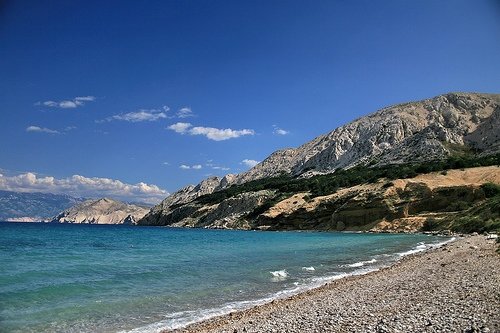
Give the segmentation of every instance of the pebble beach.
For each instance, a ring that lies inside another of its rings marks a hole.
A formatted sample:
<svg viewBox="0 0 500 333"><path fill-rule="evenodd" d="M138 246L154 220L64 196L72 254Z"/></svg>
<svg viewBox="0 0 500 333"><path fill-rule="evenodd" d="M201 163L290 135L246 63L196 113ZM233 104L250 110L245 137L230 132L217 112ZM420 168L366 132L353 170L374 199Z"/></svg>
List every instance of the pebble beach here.
<svg viewBox="0 0 500 333"><path fill-rule="evenodd" d="M263 305L206 320L172 332L192 333L197 332L352 332L500 332L500 255L494 252L498 246L495 241L480 235L464 237L435 249L405 257L394 265L365 275L348 277L328 283L321 287L284 299L279 299Z"/></svg>

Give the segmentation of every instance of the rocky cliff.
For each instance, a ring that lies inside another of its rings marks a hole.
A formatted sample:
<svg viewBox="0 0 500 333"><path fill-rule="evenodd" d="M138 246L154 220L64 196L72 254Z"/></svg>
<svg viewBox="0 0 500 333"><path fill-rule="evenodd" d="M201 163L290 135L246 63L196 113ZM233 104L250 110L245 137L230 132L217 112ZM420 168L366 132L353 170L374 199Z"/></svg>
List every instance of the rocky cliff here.
<svg viewBox="0 0 500 333"><path fill-rule="evenodd" d="M211 206L196 199L205 195L226 189L233 185L239 185L284 174L299 178L331 173L338 169L348 169L358 165L379 166L441 160L453 155L471 151L480 156L500 152L500 94L452 93L425 100L388 107L340 127L297 148L284 149L276 152L247 172L237 175L229 175L221 179L216 177L207 179L197 186L189 186L173 194L151 210L139 223L145 225L167 225L201 227L231 227L288 228L273 218L274 224L268 225L266 221L266 215L262 214L255 220L243 218L251 212L264 213L261 203L266 200L274 202L283 196L284 193L253 191L229 198L238 202L239 211L235 211L235 206L220 200ZM331 223L322 218L317 218L313 228L332 228ZM288 221L294 220L297 215L297 221L312 217L308 214L301 216L299 211L293 216L287 216ZM318 212L324 211L329 220L332 207L324 207L320 205L314 209ZM346 208L356 198L342 197ZM372 204L377 207L385 201L381 200ZM304 228L298 225L292 226L296 229ZM221 205L232 210L224 210Z"/></svg>
<svg viewBox="0 0 500 333"><path fill-rule="evenodd" d="M148 208L135 205L128 204L118 201L106 198L95 200L87 200L62 212L53 218L50 222L59 223L75 223L98 224L134 224L146 214L149 210Z"/></svg>

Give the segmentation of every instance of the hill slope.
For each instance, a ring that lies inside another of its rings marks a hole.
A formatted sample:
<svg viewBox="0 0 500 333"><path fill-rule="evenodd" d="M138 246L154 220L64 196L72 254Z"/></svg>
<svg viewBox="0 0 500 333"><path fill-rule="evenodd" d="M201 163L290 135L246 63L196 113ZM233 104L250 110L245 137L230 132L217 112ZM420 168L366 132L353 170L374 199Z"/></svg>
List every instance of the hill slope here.
<svg viewBox="0 0 500 333"><path fill-rule="evenodd" d="M229 175L223 178L212 177L202 182L197 186L189 186L173 194L155 207L142 219L137 223L144 225L170 225L204 227L250 228L260 225L262 221L257 223L254 215L250 220L242 217L252 214L263 213L269 205L294 192L288 185L286 193L279 189L271 187L255 190L232 190L234 186L246 186L258 180L272 179L284 174L293 179L331 173L338 169L347 169L360 166L382 167L388 165L401 165L429 161L445 160L451 156L483 156L500 152L500 94L452 93L417 102L407 103L389 107L340 127L297 148L277 151L255 167L244 173L237 175ZM212 192L222 200L199 201ZM223 197L228 191L238 191L238 195Z"/></svg>

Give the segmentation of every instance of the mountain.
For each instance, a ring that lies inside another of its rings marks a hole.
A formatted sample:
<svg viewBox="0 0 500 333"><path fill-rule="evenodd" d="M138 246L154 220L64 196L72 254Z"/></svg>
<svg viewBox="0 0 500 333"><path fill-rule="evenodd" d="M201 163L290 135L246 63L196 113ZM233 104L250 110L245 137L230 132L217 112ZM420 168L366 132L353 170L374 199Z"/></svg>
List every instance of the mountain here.
<svg viewBox="0 0 500 333"><path fill-rule="evenodd" d="M107 198L101 198L103 199L91 200L87 200L63 211L53 218L50 222L61 223L76 223L99 224L134 224L150 210L147 208L125 203Z"/></svg>
<svg viewBox="0 0 500 333"><path fill-rule="evenodd" d="M405 178L424 172L429 165L428 161L446 161L439 170L445 170L459 165L449 159L458 156L473 156L477 159L500 152L500 94L450 93L421 101L401 104L385 108L340 127L297 148L279 150L248 171L238 175L229 175L223 178L213 177L205 180L196 186L189 186L173 194L151 210L138 224L145 225L165 225L199 227L256 228L266 225L266 214L273 205L296 194L298 189L315 190L314 182L329 182L337 184L330 189L332 195L343 184L360 185L348 177L362 177L377 170L379 177L369 180L373 182L405 169L409 165L419 164L420 171L410 166L414 174L404 173ZM322 175L336 175L340 170L354 170L347 175L333 176L329 178L316 178ZM331 208L322 208L326 217L334 213ZM273 223L273 228L286 228ZM318 228L318 224L311 224L310 228ZM309 183L299 179L312 179ZM470 166L480 163L472 161ZM496 168L489 171L496 174ZM333 228L330 223L326 228Z"/></svg>
<svg viewBox="0 0 500 333"><path fill-rule="evenodd" d="M53 194L47 193L30 193L6 191L0 190L0 221L25 221L29 222L34 221L40 221L48 217L53 216L59 212L85 200L81 198L75 198L68 195Z"/></svg>
<svg viewBox="0 0 500 333"><path fill-rule="evenodd" d="M379 165L430 160L443 158L452 154L457 147L464 147L490 153L500 150L499 136L500 120L500 94L451 93L425 100L388 107L344 125L295 149L286 149L275 152L262 162L248 171L237 176L234 183L240 184L255 179L274 176L284 173L295 175L326 173L331 172L338 168L349 168L356 165L369 162Z"/></svg>

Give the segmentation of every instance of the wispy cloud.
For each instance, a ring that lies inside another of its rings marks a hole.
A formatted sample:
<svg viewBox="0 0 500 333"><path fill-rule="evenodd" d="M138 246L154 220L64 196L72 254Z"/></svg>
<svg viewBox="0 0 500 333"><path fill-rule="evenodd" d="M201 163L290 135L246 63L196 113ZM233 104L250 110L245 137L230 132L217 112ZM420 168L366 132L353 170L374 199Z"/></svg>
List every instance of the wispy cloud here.
<svg viewBox="0 0 500 333"><path fill-rule="evenodd" d="M39 176L31 171L13 176L0 175L0 189L9 191L30 192L59 193L64 193L79 197L88 197L92 198L103 197L112 197L120 200L133 201L142 201L150 203L156 203L168 196L168 192L155 185L142 182L135 184L128 184L114 179L94 177L90 178L79 175L74 175L70 177L58 179L50 176Z"/></svg>
<svg viewBox="0 0 500 333"><path fill-rule="evenodd" d="M208 160L205 166L214 170L218 170L227 171L231 169L228 167L220 166L213 163L213 160Z"/></svg>
<svg viewBox="0 0 500 333"><path fill-rule="evenodd" d="M275 125L273 125L273 134L278 135L286 135L290 134L290 132L279 127Z"/></svg>
<svg viewBox="0 0 500 333"><path fill-rule="evenodd" d="M65 134L70 131L77 129L77 127L75 126L68 126L62 129L63 130L58 130L37 126L31 125L26 128L26 131L29 132L47 133L50 134Z"/></svg>
<svg viewBox="0 0 500 333"><path fill-rule="evenodd" d="M259 163L261 162L251 159L244 159L241 163L246 166L250 168L254 167L255 166Z"/></svg>
<svg viewBox="0 0 500 333"><path fill-rule="evenodd" d="M192 166L183 164L179 166L180 169L187 170L193 169L194 170L198 170L202 169L202 165L196 164L198 165L190 165Z"/></svg>
<svg viewBox="0 0 500 333"><path fill-rule="evenodd" d="M169 126L168 129L172 130L180 134L198 135L202 135L206 137L211 140L217 141L221 141L246 135L253 135L255 134L254 130L250 129L235 130L231 129L221 129L210 127L199 127L201 126L194 127L189 123L178 122L178 123Z"/></svg>
<svg viewBox="0 0 500 333"><path fill-rule="evenodd" d="M211 168L215 170L218 170L227 171L231 169L227 167L217 166L212 166Z"/></svg>
<svg viewBox="0 0 500 333"><path fill-rule="evenodd" d="M121 121L134 122L155 121L167 118L167 113L169 110L169 106L162 106L161 108L155 109L139 109L138 111L121 114L111 116L106 118L102 120L98 120L95 122L100 123L114 121L116 120Z"/></svg>
<svg viewBox="0 0 500 333"><path fill-rule="evenodd" d="M58 108L67 109L80 107L84 105L85 105L85 103L94 101L97 99L93 96L80 96L72 99L67 100L55 101L50 100L46 101L40 101L35 103L36 106L42 106L54 108Z"/></svg>
<svg viewBox="0 0 500 333"><path fill-rule="evenodd" d="M59 131L43 127L35 126L31 125L26 128L26 131L29 132L47 133L50 134L60 134L60 132Z"/></svg>
<svg viewBox="0 0 500 333"><path fill-rule="evenodd" d="M184 108L179 109L177 113L176 112L176 117L179 118L186 118L195 116L191 109L192 108L186 107L182 107Z"/></svg>

